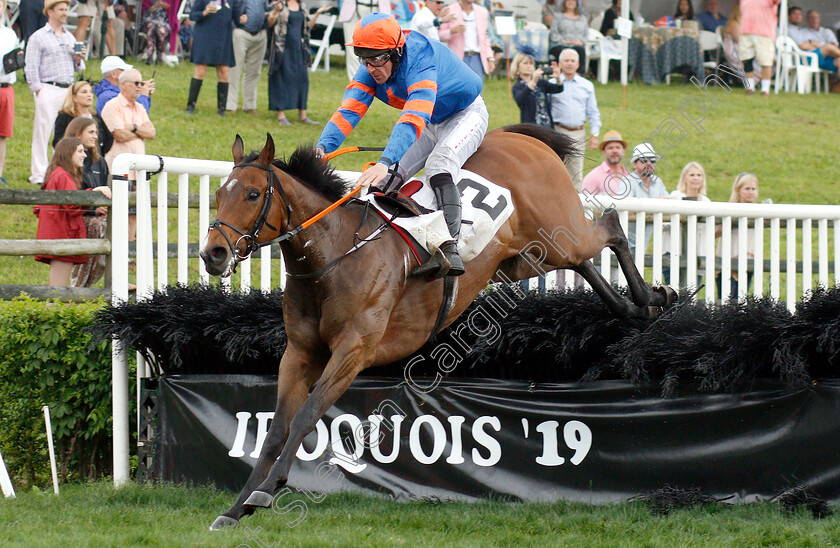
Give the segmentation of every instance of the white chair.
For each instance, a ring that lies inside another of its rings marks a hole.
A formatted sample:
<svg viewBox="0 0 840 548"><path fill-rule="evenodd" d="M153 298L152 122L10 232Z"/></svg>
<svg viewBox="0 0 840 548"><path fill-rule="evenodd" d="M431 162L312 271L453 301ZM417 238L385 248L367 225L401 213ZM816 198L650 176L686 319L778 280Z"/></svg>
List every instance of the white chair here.
<svg viewBox="0 0 840 548"><path fill-rule="evenodd" d="M720 60L721 42L719 33L703 30L700 33L700 42L703 53L710 52L710 61L704 61L703 66L704 68L712 70L717 74Z"/></svg>
<svg viewBox="0 0 840 548"><path fill-rule="evenodd" d="M790 78L791 73L795 73L795 89L800 94L810 93L812 89L812 82L816 80L816 92L821 93L821 81L824 77L826 91L828 92L828 73L819 67L817 54L813 52L806 52L799 48L795 41L791 37L779 35L776 41L776 48L777 52L775 78L776 79L775 92L778 93L780 88L784 87L785 91L789 91L791 86Z"/></svg>
<svg viewBox="0 0 840 548"><path fill-rule="evenodd" d="M330 36L337 20L337 15L330 15L325 26L323 37L317 40L310 40L310 46L318 49L309 70L313 72L317 71L322 59L324 62L324 70L329 72L330 68L330 55L329 51L330 45ZM324 17L322 14L316 22L316 25L320 25Z"/></svg>
<svg viewBox="0 0 840 548"><path fill-rule="evenodd" d="M609 76L609 63L613 60L621 60L621 54L619 49L615 43L610 39L606 37L598 30L593 28L588 28L588 38L586 46L587 52L587 60L598 60L598 81L602 84L607 84Z"/></svg>

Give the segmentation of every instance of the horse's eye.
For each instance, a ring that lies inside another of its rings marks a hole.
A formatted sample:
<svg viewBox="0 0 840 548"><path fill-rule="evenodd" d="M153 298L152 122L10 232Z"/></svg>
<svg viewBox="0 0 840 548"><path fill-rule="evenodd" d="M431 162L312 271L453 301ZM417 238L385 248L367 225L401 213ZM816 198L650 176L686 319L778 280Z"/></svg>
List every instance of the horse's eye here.
<svg viewBox="0 0 840 548"><path fill-rule="evenodd" d="M257 200L260 196L260 194L258 191L251 189L253 190L249 190L247 196L248 200L253 201Z"/></svg>

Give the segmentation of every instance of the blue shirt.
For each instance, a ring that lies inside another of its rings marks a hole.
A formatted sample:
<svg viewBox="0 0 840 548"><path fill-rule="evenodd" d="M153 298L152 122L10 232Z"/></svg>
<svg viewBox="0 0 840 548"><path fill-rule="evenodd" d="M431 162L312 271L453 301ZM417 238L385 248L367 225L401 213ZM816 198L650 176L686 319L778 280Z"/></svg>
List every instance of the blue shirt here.
<svg viewBox="0 0 840 548"><path fill-rule="evenodd" d="M96 108L97 114L101 115L102 110L107 102L117 96L120 92L119 87L105 79L102 79L94 88L94 92L97 96L96 103ZM150 111L151 103L150 97L146 95L140 95L137 100L145 109L147 113Z"/></svg>
<svg viewBox="0 0 840 548"><path fill-rule="evenodd" d="M652 175L649 182L649 187L644 185L640 176L634 170L625 179L629 185L629 193L626 197L637 198L653 198L668 197L669 195L662 179L656 175ZM628 226L628 241L630 249L635 249L636 245L636 221L631 221ZM645 229L645 248L646 250L652 236L653 226L651 219L646 218Z"/></svg>
<svg viewBox="0 0 840 548"><path fill-rule="evenodd" d="M483 81L446 46L417 32L410 32L407 37L403 57L396 71L386 83L377 84L364 65L360 67L347 87L341 104L325 126L317 145L328 153L337 149L366 113L374 97L402 111L393 129L380 162L390 165L400 160L411 145L417 140L428 123L436 124L445 121L474 102L481 92Z"/></svg>
<svg viewBox="0 0 840 548"><path fill-rule="evenodd" d="M583 126L588 118L591 135L598 135L601 127L600 113L598 107L593 84L586 79L576 74L572 80L568 79L563 75L559 76L565 91L550 95L551 103L551 112L554 123L569 127L576 127Z"/></svg>
<svg viewBox="0 0 840 548"><path fill-rule="evenodd" d="M711 32L715 31L717 27L721 26L726 24L728 19L727 17L721 15L720 19L716 19L709 11L697 15L696 20L701 23L704 29Z"/></svg>
<svg viewBox="0 0 840 548"><path fill-rule="evenodd" d="M235 0L232 6L234 25L239 28L251 33L258 32L264 28L267 13L270 9L269 3L265 0ZM247 21L245 25L239 25L239 17L244 14L247 15Z"/></svg>

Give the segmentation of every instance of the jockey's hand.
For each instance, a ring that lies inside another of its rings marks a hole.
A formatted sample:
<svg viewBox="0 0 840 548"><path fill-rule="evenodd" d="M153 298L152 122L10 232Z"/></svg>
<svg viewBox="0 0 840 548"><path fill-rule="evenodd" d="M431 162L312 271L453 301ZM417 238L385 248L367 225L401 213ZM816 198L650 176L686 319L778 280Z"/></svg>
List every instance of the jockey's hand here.
<svg viewBox="0 0 840 548"><path fill-rule="evenodd" d="M317 158L324 160L326 154L323 148L317 146L314 150L315 153Z"/></svg>
<svg viewBox="0 0 840 548"><path fill-rule="evenodd" d="M383 180L388 174L388 167L382 163L377 163L364 171L357 181L356 186L360 186L364 187L372 185L376 185Z"/></svg>

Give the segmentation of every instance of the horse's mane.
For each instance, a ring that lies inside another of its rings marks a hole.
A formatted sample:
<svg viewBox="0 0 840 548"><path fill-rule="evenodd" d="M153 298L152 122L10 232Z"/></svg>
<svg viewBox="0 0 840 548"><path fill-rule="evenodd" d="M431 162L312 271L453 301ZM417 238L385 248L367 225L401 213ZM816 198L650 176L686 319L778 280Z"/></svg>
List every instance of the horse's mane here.
<svg viewBox="0 0 840 548"><path fill-rule="evenodd" d="M535 124L522 123L500 127L501 131L525 135L541 141L547 145L565 162L570 155L575 155L580 153L579 146L574 140L567 136L545 127Z"/></svg>
<svg viewBox="0 0 840 548"><path fill-rule="evenodd" d="M344 196L347 191L346 183L328 163L318 158L312 146L299 146L288 159L275 159L271 164L293 177L303 184L331 201L335 201ZM260 152L252 151L243 159L244 163L254 162L259 156Z"/></svg>

